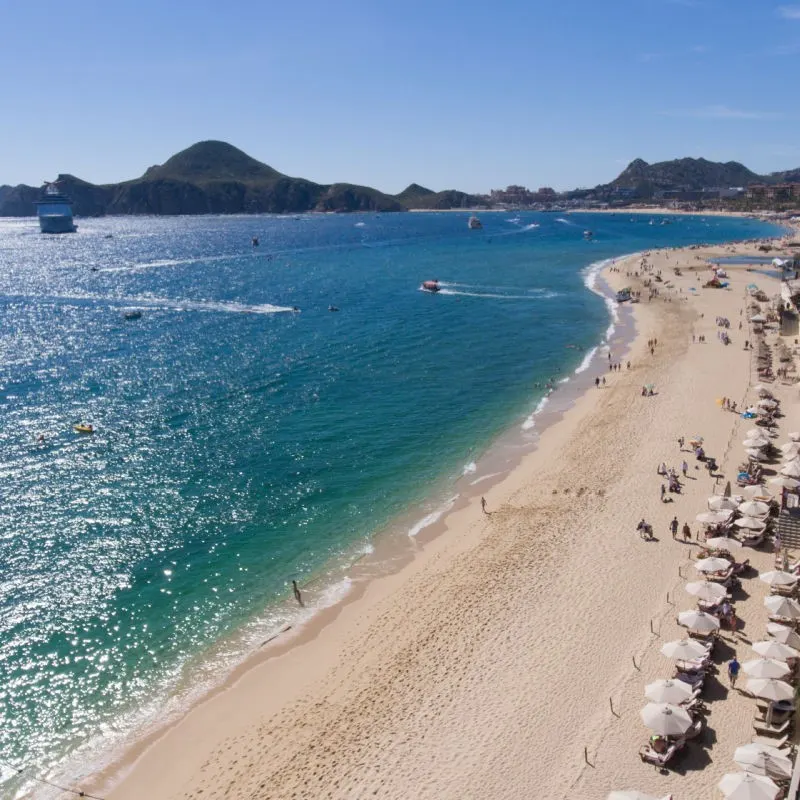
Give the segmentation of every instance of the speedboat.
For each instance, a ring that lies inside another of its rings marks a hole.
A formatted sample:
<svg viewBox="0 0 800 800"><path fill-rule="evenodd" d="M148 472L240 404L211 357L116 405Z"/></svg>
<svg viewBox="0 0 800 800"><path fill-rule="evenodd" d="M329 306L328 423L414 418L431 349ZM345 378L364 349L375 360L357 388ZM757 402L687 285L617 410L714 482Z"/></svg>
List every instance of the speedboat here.
<svg viewBox="0 0 800 800"><path fill-rule="evenodd" d="M438 280L425 280L421 285L420 290L432 293L436 293L440 291L440 288Z"/></svg>
<svg viewBox="0 0 800 800"><path fill-rule="evenodd" d="M468 227L471 229L480 229L483 227L481 221L474 215L469 218L468 223Z"/></svg>
<svg viewBox="0 0 800 800"><path fill-rule="evenodd" d="M584 230L583 235L584 239L588 240L592 239L594 233L590 230Z"/></svg>
<svg viewBox="0 0 800 800"><path fill-rule="evenodd" d="M81 423L73 426L73 429L78 433L86 434L90 434L94 432L93 425L86 423Z"/></svg>
<svg viewBox="0 0 800 800"><path fill-rule="evenodd" d="M133 310L128 310L123 313L123 318L126 320L136 320L142 318L142 313L140 310L132 309Z"/></svg>

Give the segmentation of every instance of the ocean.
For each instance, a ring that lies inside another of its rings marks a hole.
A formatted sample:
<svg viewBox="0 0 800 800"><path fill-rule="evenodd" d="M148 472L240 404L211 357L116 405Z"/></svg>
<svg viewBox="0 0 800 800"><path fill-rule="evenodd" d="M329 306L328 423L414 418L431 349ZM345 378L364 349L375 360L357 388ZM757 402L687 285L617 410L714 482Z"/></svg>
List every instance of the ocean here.
<svg viewBox="0 0 800 800"><path fill-rule="evenodd" d="M41 236L34 220L0 220L0 782L3 797L32 789L49 796L35 778L47 776L67 784L163 715L176 713L282 626L300 621L347 594L347 567L373 548L374 535L389 530L413 537L440 516L458 478L474 473L490 444L509 428L534 436L548 381L564 381L585 368L610 325L609 306L588 284L591 264L650 248L777 235L778 228L755 220L712 217L662 217L509 212L482 214L483 230L468 230L466 213L80 219L76 235ZM308 606L299 610L291 600L291 579L302 586ZM438 295L418 290L423 279L441 280ZM93 435L73 431L81 421L95 426ZM8 764L26 768L16 776Z"/></svg>

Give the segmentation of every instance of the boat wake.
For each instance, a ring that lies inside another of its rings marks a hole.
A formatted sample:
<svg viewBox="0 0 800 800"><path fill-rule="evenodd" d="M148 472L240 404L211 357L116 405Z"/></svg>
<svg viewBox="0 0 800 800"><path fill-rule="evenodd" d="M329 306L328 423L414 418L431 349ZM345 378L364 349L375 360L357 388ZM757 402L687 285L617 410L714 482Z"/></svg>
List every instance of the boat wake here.
<svg viewBox="0 0 800 800"><path fill-rule="evenodd" d="M518 287L498 286L485 286L439 281L440 288L438 294L456 296L464 296L497 299L537 300L549 299L559 295L555 292L540 288L526 289Z"/></svg>
<svg viewBox="0 0 800 800"><path fill-rule="evenodd" d="M146 296L107 297L83 294L54 296L43 295L6 296L7 300L29 301L34 300L40 304L67 305L77 305L89 307L104 306L111 308L124 308L128 311L137 310L188 312L192 311L203 312L257 314L264 315L277 313L294 312L292 307L269 304L246 304L230 301L179 300Z"/></svg>
<svg viewBox="0 0 800 800"><path fill-rule="evenodd" d="M568 225L573 225L573 227L576 223L564 218L556 218L555 220L556 222Z"/></svg>

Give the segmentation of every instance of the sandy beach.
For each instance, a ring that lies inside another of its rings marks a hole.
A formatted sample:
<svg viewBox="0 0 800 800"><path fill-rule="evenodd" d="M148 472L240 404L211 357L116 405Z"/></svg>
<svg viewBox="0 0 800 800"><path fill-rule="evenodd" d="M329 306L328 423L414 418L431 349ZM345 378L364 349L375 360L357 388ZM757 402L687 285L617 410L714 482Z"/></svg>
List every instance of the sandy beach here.
<svg viewBox="0 0 800 800"><path fill-rule="evenodd" d="M725 395L741 405L754 398L751 353L742 347L750 336L744 315L745 285L755 281L772 297L778 290L778 280L733 266L728 290L703 289L707 257L758 252L752 243L651 253L648 260L672 282L657 298L633 305L637 334L629 352L609 354L623 369L606 373L606 385L586 392L558 423L544 430L537 450L485 494L489 514L482 514L479 497L446 517L443 531L398 572L370 581L347 603L312 624L289 644L265 651L260 662L110 772L81 787L114 800L197 798L482 798L493 794L548 798L600 798L613 789L635 789L682 798L711 797L722 774L733 770L733 748L750 740L753 700L728 690L724 676L711 696L707 738L666 776L639 761L638 750L649 736L639 717L645 683L671 675L671 663L658 652L662 642L681 637L675 613L695 605L682 589L695 547L673 541L668 525L674 515L697 531L694 518L720 484L678 447L677 437L701 435L728 480L744 455L740 442L751 423L721 409L715 400ZM746 580L748 599L736 605L745 626L738 636L726 632L725 645L745 659L753 656L745 641L764 638L766 585L753 578ZM662 504L657 464L679 467L684 457L691 467L682 494ZM604 275L613 287L640 287L637 257L617 263ZM783 432L800 427L795 387L775 385L784 405ZM732 344L725 346L717 339L716 316L730 318ZM773 553L756 550L746 552L757 570L772 568ZM656 541L643 542L634 529L642 516L654 525ZM644 383L656 386L653 397L640 396ZM652 355L646 342L658 339Z"/></svg>

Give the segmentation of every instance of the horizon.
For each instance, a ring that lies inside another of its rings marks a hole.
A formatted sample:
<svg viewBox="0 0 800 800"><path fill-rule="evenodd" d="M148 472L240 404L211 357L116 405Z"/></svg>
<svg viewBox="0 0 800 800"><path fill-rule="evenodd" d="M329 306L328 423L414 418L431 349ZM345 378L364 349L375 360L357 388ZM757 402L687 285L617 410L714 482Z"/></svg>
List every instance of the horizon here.
<svg viewBox="0 0 800 800"><path fill-rule="evenodd" d="M44 177L66 172L97 185L131 180L199 140L223 140L283 173L324 184L355 183L396 195L413 182L432 189L483 193L512 184L565 190L611 182L635 157L653 163L687 157L739 162L760 175L800 167L800 146L794 144L789 101L779 77L800 57L800 6L769 1L761 6L710 0L619 0L611 8L576 0L538 12L515 0L490 17L477 2L424 4L414 0L400 11L353 0L333 7L315 0L300 9L266 7L244 0L234 13L204 0L187 13L146 0L109 9L94 0L81 0L71 7L50 8L45 16L26 3L5 7L0 66L15 76L24 62L26 80L5 81L0 98L10 124L0 132L0 184L38 186ZM69 42L55 75L50 58L32 58L46 41ZM48 87L46 109L30 87Z"/></svg>

